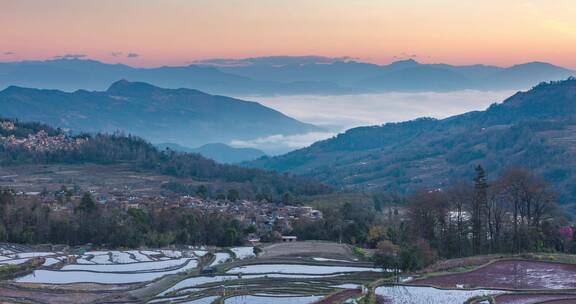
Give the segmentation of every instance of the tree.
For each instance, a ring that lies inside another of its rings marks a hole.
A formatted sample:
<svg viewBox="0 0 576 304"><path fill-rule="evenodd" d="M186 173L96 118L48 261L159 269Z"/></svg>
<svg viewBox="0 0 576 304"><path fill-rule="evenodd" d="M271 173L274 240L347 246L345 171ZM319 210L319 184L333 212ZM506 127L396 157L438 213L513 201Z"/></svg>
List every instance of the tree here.
<svg viewBox="0 0 576 304"><path fill-rule="evenodd" d="M450 231L453 231L455 235L454 239L454 244L448 244L451 249L451 256L462 257L469 253L468 228L469 227L468 223L470 219L470 213L468 210L468 203L473 199L474 191L472 184L462 182L456 184L448 189L447 189L446 194L449 206L451 211L449 219Z"/></svg>
<svg viewBox="0 0 576 304"><path fill-rule="evenodd" d="M240 199L240 193L235 189L229 189L227 193L227 199L232 202L235 202Z"/></svg>
<svg viewBox="0 0 576 304"><path fill-rule="evenodd" d="M474 197L471 202L472 203L471 214L472 222L473 254L481 254L485 236L485 230L483 224L483 218L485 218L485 209L488 204L488 185L485 172L482 166L478 165L475 169L476 175L474 179L474 188L475 190Z"/></svg>
<svg viewBox="0 0 576 304"><path fill-rule="evenodd" d="M387 240L384 240L377 243L376 250L373 258L375 265L382 268L386 270L391 269L397 270L399 267L399 257L400 247Z"/></svg>
<svg viewBox="0 0 576 304"><path fill-rule="evenodd" d="M208 195L208 189L205 185L201 185L197 188L196 195L199 196L201 198L205 199Z"/></svg>
<svg viewBox="0 0 576 304"><path fill-rule="evenodd" d="M82 212L87 214L91 214L97 210L98 208L92 197L90 193L86 192L81 199L80 203L79 204L75 209L76 212Z"/></svg>
<svg viewBox="0 0 576 304"><path fill-rule="evenodd" d="M501 178L501 188L503 199L506 200L512 209L513 237L514 251L519 252L523 250L531 249L537 241L541 240L540 235L542 221L547 219L547 218L555 208L555 196L549 189L547 184L530 172L521 168L510 168L504 172Z"/></svg>

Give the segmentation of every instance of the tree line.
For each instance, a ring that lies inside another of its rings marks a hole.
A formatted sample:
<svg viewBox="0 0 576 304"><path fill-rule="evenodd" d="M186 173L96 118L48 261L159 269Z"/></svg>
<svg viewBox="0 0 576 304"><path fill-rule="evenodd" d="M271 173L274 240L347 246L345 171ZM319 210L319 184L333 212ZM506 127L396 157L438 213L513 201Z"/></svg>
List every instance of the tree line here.
<svg viewBox="0 0 576 304"><path fill-rule="evenodd" d="M556 203L556 194L548 184L528 170L520 168L509 168L494 180L489 180L483 167L477 166L473 181L459 181L443 189L422 189L404 198L393 197L388 203L377 197L371 203L355 204L346 203L334 209L321 209L326 214L323 221L314 222L302 220L294 226L294 233L305 239L323 239L353 243L359 246L375 249L375 261L383 267L411 270L423 267L441 258L456 258L482 254L503 253L515 254L529 251L560 252L576 252L573 241L574 231Z"/></svg>
<svg viewBox="0 0 576 304"><path fill-rule="evenodd" d="M124 247L136 248L141 246L160 247L175 244L232 246L242 244L246 234L252 231L252 227L245 227L231 215L219 213L204 213L190 208L150 209L129 209L125 211L118 208L102 205L95 202L90 194L86 193L79 200L61 205L70 207L66 210L55 211L46 204L35 198L16 196L12 190L0 190L0 241L27 244L42 244L46 243L76 245L92 244L111 248Z"/></svg>

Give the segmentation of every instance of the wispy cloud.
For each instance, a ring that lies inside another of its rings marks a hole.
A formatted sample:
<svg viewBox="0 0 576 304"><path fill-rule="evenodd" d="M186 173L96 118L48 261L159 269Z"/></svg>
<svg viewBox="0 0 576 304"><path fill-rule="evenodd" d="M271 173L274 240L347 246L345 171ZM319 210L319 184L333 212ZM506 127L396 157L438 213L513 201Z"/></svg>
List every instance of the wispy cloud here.
<svg viewBox="0 0 576 304"><path fill-rule="evenodd" d="M128 53L126 57L129 58L136 58L140 56L139 54L135 53Z"/></svg>
<svg viewBox="0 0 576 304"><path fill-rule="evenodd" d="M3 55L8 56L16 55L16 53L14 52L8 51L6 51L2 53Z"/></svg>
<svg viewBox="0 0 576 304"><path fill-rule="evenodd" d="M123 52L111 52L110 55L114 57L119 57L123 55Z"/></svg>
<svg viewBox="0 0 576 304"><path fill-rule="evenodd" d="M312 132L310 133L291 135L275 135L249 140L234 140L229 143L231 146L239 148L255 148L260 149L272 155L285 153L289 151L308 146L317 141L329 138L335 135L335 133L329 132Z"/></svg>
<svg viewBox="0 0 576 304"><path fill-rule="evenodd" d="M55 56L52 58L59 59L80 59L85 58L88 56L84 54L66 54L62 55Z"/></svg>

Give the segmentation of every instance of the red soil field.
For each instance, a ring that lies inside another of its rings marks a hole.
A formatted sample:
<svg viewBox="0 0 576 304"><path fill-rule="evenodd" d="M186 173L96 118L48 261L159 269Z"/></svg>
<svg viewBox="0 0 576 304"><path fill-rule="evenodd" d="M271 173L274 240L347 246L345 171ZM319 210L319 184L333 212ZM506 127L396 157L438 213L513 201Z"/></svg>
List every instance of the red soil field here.
<svg viewBox="0 0 576 304"><path fill-rule="evenodd" d="M576 288L576 265L534 261L518 260L504 260L497 261L470 272L444 275L416 280L410 283L425 285L429 285L449 288L453 288L460 284L470 287L517 289L567 289Z"/></svg>
<svg viewBox="0 0 576 304"><path fill-rule="evenodd" d="M328 304L339 303L348 299L354 296L357 296L361 294L361 290L359 289L347 289L327 297L315 303L316 304Z"/></svg>
<svg viewBox="0 0 576 304"><path fill-rule="evenodd" d="M497 304L526 304L549 303L555 303L553 304L562 303L576 303L576 294L527 294L523 295L519 294L503 294L495 297ZM567 300L569 302L563 302Z"/></svg>
<svg viewBox="0 0 576 304"><path fill-rule="evenodd" d="M137 300L126 295L126 292L116 292L98 291L92 292L72 291L41 289L34 289L22 288L0 284L0 297L6 298L5 302L0 301L0 303L26 303L64 304L98 303L130 303ZM13 302L9 301L9 299L18 300Z"/></svg>

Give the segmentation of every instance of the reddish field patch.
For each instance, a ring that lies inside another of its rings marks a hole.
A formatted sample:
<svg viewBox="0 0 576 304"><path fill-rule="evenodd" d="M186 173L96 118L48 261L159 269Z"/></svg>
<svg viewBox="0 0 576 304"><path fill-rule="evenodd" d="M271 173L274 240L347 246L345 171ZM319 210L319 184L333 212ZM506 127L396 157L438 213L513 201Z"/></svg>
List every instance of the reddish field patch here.
<svg viewBox="0 0 576 304"><path fill-rule="evenodd" d="M497 304L526 304L549 303L576 303L576 294L504 294L495 297ZM567 301L569 302L562 302Z"/></svg>
<svg viewBox="0 0 576 304"><path fill-rule="evenodd" d="M342 291L335 294L329 296L315 303L316 304L328 304L339 303L348 299L354 296L358 296L362 293L360 289L347 289Z"/></svg>
<svg viewBox="0 0 576 304"><path fill-rule="evenodd" d="M129 303L135 299L131 299L122 292L84 292L62 291L38 290L29 289L6 286L0 286L0 296L12 299L18 299L18 303L24 302L26 300L35 303L60 304L74 304L85 303L104 302L111 303L115 301L118 303Z"/></svg>
<svg viewBox="0 0 576 304"><path fill-rule="evenodd" d="M576 265L534 261L516 260L502 260L487 265L473 271L446 275L416 280L412 283L417 284L453 288L457 285L465 285L471 287L515 289L567 289L576 288Z"/></svg>

